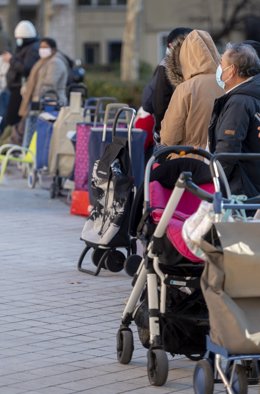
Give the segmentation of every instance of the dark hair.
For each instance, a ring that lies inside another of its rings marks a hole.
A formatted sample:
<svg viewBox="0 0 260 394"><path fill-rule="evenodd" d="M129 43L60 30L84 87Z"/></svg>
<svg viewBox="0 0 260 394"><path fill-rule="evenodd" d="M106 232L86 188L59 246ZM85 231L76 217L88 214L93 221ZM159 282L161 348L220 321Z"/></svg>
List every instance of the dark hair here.
<svg viewBox="0 0 260 394"><path fill-rule="evenodd" d="M184 27L174 28L168 35L167 38L167 45L168 45L178 38L180 36L185 36L192 32L192 29Z"/></svg>
<svg viewBox="0 0 260 394"><path fill-rule="evenodd" d="M226 46L226 51L228 51L228 55L229 61L237 67L239 77L250 77L260 73L260 60L254 48L250 45L242 43L236 44L238 43L228 43Z"/></svg>
<svg viewBox="0 0 260 394"><path fill-rule="evenodd" d="M251 40L246 40L241 43L245 44L250 45L255 49L257 53L259 58L260 58L260 43L259 41Z"/></svg>
<svg viewBox="0 0 260 394"><path fill-rule="evenodd" d="M40 43L45 42L47 43L49 47L53 49L57 49L57 45L55 40L51 38L47 37L43 37L42 39L41 37Z"/></svg>

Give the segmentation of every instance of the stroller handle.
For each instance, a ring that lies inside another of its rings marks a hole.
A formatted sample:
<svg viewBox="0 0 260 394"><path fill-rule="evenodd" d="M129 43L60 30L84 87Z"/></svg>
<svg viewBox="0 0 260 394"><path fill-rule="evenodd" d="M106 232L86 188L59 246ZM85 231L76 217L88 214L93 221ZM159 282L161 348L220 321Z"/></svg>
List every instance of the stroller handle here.
<svg viewBox="0 0 260 394"><path fill-rule="evenodd" d="M179 177L176 183L176 187L180 189L184 189L184 188L196 196L201 200L207 201L213 203L215 212L220 214L221 210L221 206L224 209L233 209L240 210L238 209L249 210L255 210L260 209L260 196L257 196L249 198L241 204L232 202L232 199L223 197L221 192L216 192L213 194L207 192L194 183L192 179L192 172L182 172Z"/></svg>
<svg viewBox="0 0 260 394"><path fill-rule="evenodd" d="M246 210L255 210L260 209L260 196L257 196L249 198L241 204L232 202L232 199L223 197L221 192L216 192L212 194L204 190L194 183L192 179L192 172L182 172L179 177L176 183L176 189L186 189L201 200L207 201L213 204L215 213L221 213L221 208L225 209Z"/></svg>

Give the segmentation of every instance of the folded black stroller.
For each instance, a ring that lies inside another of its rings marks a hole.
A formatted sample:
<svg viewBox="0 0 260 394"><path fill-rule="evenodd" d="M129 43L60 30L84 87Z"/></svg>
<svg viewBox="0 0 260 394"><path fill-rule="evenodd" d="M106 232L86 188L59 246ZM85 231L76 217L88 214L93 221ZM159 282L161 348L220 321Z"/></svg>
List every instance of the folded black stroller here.
<svg viewBox="0 0 260 394"><path fill-rule="evenodd" d="M92 174L92 180L91 185L94 205L82 231L81 238L86 245L78 261L78 269L83 272L95 275L103 268L113 272L117 272L123 269L126 258L125 254L121 251L116 249L122 248L126 250L128 256L136 253L136 239L131 237L128 232L129 222L129 213L133 199L134 189L134 180L132 175L131 160L131 130L135 115L135 110L128 107L123 107L117 111L114 122L112 133L113 137L112 142L105 147L104 153L100 159L95 162ZM120 115L123 111L132 113L127 133L129 137L118 137L116 134L116 126ZM92 261L96 267L95 272L81 267L86 254L92 248Z"/></svg>

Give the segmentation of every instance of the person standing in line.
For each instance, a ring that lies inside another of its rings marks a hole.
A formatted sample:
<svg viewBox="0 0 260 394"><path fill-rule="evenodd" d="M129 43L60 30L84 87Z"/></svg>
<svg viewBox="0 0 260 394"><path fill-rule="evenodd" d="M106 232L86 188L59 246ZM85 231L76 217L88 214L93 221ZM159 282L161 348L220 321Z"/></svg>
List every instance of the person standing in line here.
<svg viewBox="0 0 260 394"><path fill-rule="evenodd" d="M27 116L31 105L34 104L39 104L41 98L49 91L56 93L60 105L67 105L66 87L68 76L68 68L66 59L58 50L57 45L55 40L49 37L45 37L40 40L39 55L40 59L36 62L31 71L27 81L21 105L19 109L19 115L22 117Z"/></svg>
<svg viewBox="0 0 260 394"><path fill-rule="evenodd" d="M260 153L260 139L257 130L259 123L255 116L256 112L260 112L260 60L254 48L250 45L242 43L236 44L228 43L216 73L216 78L219 85L224 89L225 93L222 97L218 98L215 102L209 129L209 148L212 153ZM255 161L221 160L225 172L230 185L231 192L234 194L244 194L250 198L260 193L260 161Z"/></svg>
<svg viewBox="0 0 260 394"><path fill-rule="evenodd" d="M223 89L217 85L215 77L216 70L220 60L220 56L214 43L212 38L208 32L200 30L193 30L185 39L182 44L179 53L176 53L173 48L167 59L167 74L170 79L172 84L176 86L161 124L161 144L166 146L175 145L189 145L198 148L207 148L208 128L215 99L223 94Z"/></svg>
<svg viewBox="0 0 260 394"><path fill-rule="evenodd" d="M39 39L37 36L36 30L33 24L27 20L22 20L17 25L15 29L14 34L16 41L16 48L14 54L9 53L8 59L10 66L6 76L7 80L7 87L10 93L9 101L3 121L5 126L15 126L15 132L10 141L21 144L23 133L23 126L19 123L21 119L18 113L22 99L21 92L22 87L28 77L31 70L36 61L39 59L39 55L38 51L39 47ZM13 133L14 130L10 131Z"/></svg>
<svg viewBox="0 0 260 394"><path fill-rule="evenodd" d="M32 135L35 130L38 116L42 99L47 95L56 101L59 106L63 106L67 104L66 87L68 76L68 67L66 58L58 51L57 45L55 40L49 37L45 37L40 40L39 54L40 59L36 62L31 71L28 79L26 83L21 104L19 110L19 116L25 119L25 131L23 143L23 146L28 147L30 143Z"/></svg>
<svg viewBox="0 0 260 394"><path fill-rule="evenodd" d="M155 70L153 76L151 80L145 87L143 92L142 101L142 106L145 111L153 115L155 119L154 134L154 140L158 145L160 142L160 134L161 122L163 118L169 103L175 87L169 80L166 73L166 59L169 54L172 50L178 53L180 47L186 36L193 30L185 27L180 27L172 30L167 37L167 43L166 54L165 56Z"/></svg>

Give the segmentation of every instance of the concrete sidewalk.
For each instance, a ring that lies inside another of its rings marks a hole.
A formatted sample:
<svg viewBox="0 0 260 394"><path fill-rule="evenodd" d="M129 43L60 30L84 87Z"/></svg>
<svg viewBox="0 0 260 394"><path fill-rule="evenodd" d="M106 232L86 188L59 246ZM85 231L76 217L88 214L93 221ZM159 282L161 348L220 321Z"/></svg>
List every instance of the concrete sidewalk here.
<svg viewBox="0 0 260 394"><path fill-rule="evenodd" d="M120 317L131 288L131 278L123 271L115 274L102 270L97 278L77 271L77 261L84 245L79 239L85 218L69 215L69 207L65 202L58 199L50 200L48 191L37 186L34 190L28 189L25 181L13 167L4 184L0 185L1 264L0 285L0 394L20 394L24 393L43 394L74 394L78 393L109 394L125 393L156 394L174 393L189 394L193 393L192 378L194 363L181 356L173 359L169 354L170 368L167 383L161 387L153 387L149 384L146 368L146 351L139 342L134 325L135 349L130 365L122 365L117 362L116 353L116 334L120 324ZM215 393L225 392L222 385L216 385ZM259 392L256 386L249 389L250 394Z"/></svg>

